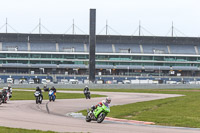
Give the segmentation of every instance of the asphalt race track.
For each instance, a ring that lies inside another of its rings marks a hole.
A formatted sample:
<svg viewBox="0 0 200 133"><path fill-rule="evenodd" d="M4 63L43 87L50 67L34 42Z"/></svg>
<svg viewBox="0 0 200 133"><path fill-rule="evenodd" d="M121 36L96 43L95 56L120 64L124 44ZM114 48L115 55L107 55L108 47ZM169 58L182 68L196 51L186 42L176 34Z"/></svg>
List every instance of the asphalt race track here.
<svg viewBox="0 0 200 133"><path fill-rule="evenodd" d="M36 105L35 100L13 101L8 101L8 103L0 105L0 126L29 129L35 129L47 131L48 130L60 132L85 132L100 133L104 132L109 133L166 133L199 133L200 131L199 129L181 128L169 127L155 126L132 124L128 124L119 122L109 121L105 120L104 122L100 124L93 122L87 123L84 119L78 118L74 118L66 115L66 114L88 108L92 105L95 105L105 98L93 98L89 100L83 99L75 99L57 100L54 102L49 102L44 100L41 105ZM180 96L181 95L163 94L157 94L135 93L126 93L104 92L93 92L91 93L106 95L112 98L112 105L119 105L143 101L147 101L157 99ZM67 91L67 93L83 93L81 92L71 92ZM46 107L46 105L49 110L49 114Z"/></svg>

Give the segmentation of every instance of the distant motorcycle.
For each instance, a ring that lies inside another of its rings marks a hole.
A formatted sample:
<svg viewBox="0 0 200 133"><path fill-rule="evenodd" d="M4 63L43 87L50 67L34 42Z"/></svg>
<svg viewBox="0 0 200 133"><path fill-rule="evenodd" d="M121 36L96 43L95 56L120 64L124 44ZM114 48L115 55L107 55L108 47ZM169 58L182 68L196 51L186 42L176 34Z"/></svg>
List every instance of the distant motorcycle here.
<svg viewBox="0 0 200 133"><path fill-rule="evenodd" d="M90 91L84 91L84 96L85 94L86 99L90 99L91 98L90 95Z"/></svg>
<svg viewBox="0 0 200 133"><path fill-rule="evenodd" d="M11 100L9 99L12 98L12 91L11 93L8 89L7 92L7 101Z"/></svg>
<svg viewBox="0 0 200 133"><path fill-rule="evenodd" d="M107 103L102 103L104 104L100 107L99 105L94 111L92 111L88 109L87 111L86 122L89 122L93 120L93 121L97 121L97 123L99 123L103 122L103 121L107 115L110 111L110 109Z"/></svg>
<svg viewBox="0 0 200 133"><path fill-rule="evenodd" d="M2 95L0 95L0 106L2 103Z"/></svg>
<svg viewBox="0 0 200 133"><path fill-rule="evenodd" d="M2 103L7 103L7 99L8 99L7 95L2 95Z"/></svg>
<svg viewBox="0 0 200 133"><path fill-rule="evenodd" d="M7 103L7 101L9 101L12 96L11 92L6 88L5 89L5 86L1 92L1 103Z"/></svg>
<svg viewBox="0 0 200 133"><path fill-rule="evenodd" d="M45 92L49 91L49 88L47 87L45 87L43 88Z"/></svg>
<svg viewBox="0 0 200 133"><path fill-rule="evenodd" d="M50 90L49 93L49 99L50 103L51 101L55 101L55 97L56 98L53 90Z"/></svg>
<svg viewBox="0 0 200 133"><path fill-rule="evenodd" d="M36 91L34 94L34 95L36 98L36 104L40 103L41 104L43 99L41 94L40 91Z"/></svg>

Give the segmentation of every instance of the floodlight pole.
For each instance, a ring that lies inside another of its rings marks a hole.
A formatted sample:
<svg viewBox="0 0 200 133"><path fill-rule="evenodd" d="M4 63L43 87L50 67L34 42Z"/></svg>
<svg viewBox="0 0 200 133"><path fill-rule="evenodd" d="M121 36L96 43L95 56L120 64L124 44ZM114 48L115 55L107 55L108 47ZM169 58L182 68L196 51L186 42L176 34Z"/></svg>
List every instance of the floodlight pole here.
<svg viewBox="0 0 200 133"><path fill-rule="evenodd" d="M89 53L89 81L93 83L94 83L95 79L95 55L96 39L96 9L90 9L90 24L89 28L90 26L89 31L89 48L90 46L89 50L90 48Z"/></svg>

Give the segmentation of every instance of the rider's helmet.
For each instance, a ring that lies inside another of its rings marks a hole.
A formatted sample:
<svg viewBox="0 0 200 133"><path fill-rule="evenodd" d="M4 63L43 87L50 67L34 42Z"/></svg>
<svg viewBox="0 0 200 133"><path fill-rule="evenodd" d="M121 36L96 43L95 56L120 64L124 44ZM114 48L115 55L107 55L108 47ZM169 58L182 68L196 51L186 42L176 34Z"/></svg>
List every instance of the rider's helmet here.
<svg viewBox="0 0 200 133"><path fill-rule="evenodd" d="M88 88L87 84L85 87L86 88Z"/></svg>
<svg viewBox="0 0 200 133"><path fill-rule="evenodd" d="M40 89L38 85L36 88L36 89Z"/></svg>
<svg viewBox="0 0 200 133"><path fill-rule="evenodd" d="M111 102L111 98L110 97L106 97L106 103L110 104Z"/></svg>

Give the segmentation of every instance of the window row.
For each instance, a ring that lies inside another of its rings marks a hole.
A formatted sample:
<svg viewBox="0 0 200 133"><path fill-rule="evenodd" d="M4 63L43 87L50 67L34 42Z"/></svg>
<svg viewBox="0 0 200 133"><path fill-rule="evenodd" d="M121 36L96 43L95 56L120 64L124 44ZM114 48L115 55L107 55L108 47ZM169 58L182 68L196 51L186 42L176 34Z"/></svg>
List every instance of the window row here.
<svg viewBox="0 0 200 133"><path fill-rule="evenodd" d="M122 60L126 61L131 60L143 60L160 61L195 61L200 62L200 57L188 57L166 56L147 56L133 55L129 56L125 55L96 55L96 59L99 60ZM29 54L31 53L27 54L11 53L0 53L0 58L35 58L33 59L38 58L55 59L89 59L89 55L82 55L68 54L70 55L64 54Z"/></svg>

